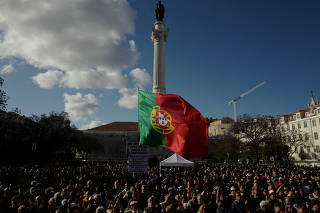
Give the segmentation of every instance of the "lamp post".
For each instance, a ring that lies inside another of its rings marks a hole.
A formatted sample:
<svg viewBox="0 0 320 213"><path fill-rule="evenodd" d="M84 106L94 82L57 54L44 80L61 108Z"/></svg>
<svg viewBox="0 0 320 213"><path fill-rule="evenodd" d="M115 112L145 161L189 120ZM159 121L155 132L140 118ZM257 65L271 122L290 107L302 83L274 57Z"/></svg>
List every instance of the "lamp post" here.
<svg viewBox="0 0 320 213"><path fill-rule="evenodd" d="M125 156L122 157L125 159L129 158L128 157L128 153L127 138L127 132L125 131L122 137L122 142L124 143L125 149L125 153L124 151L125 155Z"/></svg>

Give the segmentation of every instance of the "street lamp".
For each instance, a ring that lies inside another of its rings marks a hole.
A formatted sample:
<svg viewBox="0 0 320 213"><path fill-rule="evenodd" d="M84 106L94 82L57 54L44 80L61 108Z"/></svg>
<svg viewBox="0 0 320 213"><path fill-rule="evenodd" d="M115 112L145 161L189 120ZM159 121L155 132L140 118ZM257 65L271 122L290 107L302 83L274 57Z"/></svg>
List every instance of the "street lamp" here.
<svg viewBox="0 0 320 213"><path fill-rule="evenodd" d="M128 155L127 139L127 133L125 130L123 137L122 135L122 140L125 146L125 156L122 157L126 159L127 159Z"/></svg>

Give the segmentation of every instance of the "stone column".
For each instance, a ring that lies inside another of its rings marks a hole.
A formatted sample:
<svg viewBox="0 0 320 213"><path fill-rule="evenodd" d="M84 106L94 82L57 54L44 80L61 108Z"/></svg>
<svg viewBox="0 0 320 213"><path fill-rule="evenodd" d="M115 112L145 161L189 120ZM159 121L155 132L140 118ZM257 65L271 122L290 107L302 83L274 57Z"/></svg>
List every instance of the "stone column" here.
<svg viewBox="0 0 320 213"><path fill-rule="evenodd" d="M165 29L165 24L161 21L156 21L152 30L151 38L154 44L154 60L153 81L153 90L152 88L153 93L157 93L164 94L166 93L165 80L165 45L168 34L168 29Z"/></svg>

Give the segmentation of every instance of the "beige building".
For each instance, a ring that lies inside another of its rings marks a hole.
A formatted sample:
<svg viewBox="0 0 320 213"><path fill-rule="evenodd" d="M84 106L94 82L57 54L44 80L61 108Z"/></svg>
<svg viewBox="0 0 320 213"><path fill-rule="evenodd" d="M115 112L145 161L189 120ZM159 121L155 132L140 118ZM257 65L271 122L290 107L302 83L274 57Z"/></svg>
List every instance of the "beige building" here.
<svg viewBox="0 0 320 213"><path fill-rule="evenodd" d="M297 111L289 114L283 115L278 116L277 118L279 122L282 132L289 132L291 129L299 133L299 137L301 137L305 140L305 144L297 150L293 157L297 160L301 160L300 155L301 152L305 153L306 160L316 161L320 159L320 107L319 100L315 100L312 94L311 102L307 104L307 108L302 110Z"/></svg>
<svg viewBox="0 0 320 213"><path fill-rule="evenodd" d="M312 94L311 101L307 105L306 109L301 110L288 114L280 115L275 118L276 119L282 132L289 135L292 130L296 132L298 137L302 137L304 140L304 145L300 146L297 150L293 155L294 159L298 161L305 160L312 162L318 162L320 159L320 104L319 100L315 100ZM223 119L218 119L210 123L209 130L209 138L218 138L230 133L231 128L233 124L233 120L230 118L221 118ZM302 160L301 156L301 152L305 154ZM270 119L275 119L271 117L270 117Z"/></svg>
<svg viewBox="0 0 320 213"><path fill-rule="evenodd" d="M92 153L88 155L88 159L97 160L109 160L126 161L128 158L128 150L130 145L139 145L139 139L138 122L113 122L108 124L96 127L88 130L84 130L83 132L91 135L96 138L99 143L104 147L104 151ZM159 147L152 147L146 146L150 158L155 156L159 159L162 159L171 155L172 153L171 151L165 148Z"/></svg>
<svg viewBox="0 0 320 213"><path fill-rule="evenodd" d="M216 121L211 122L209 127L208 132L209 138L212 138L222 136L230 133L230 130L234 122L231 118L227 117L223 117L225 118L214 120Z"/></svg>

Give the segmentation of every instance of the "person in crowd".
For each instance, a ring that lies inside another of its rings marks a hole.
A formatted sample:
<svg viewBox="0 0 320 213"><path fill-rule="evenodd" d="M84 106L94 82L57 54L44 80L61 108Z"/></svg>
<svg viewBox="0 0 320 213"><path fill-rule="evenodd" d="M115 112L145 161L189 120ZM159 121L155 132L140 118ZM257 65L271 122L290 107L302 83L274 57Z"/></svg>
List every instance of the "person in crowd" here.
<svg viewBox="0 0 320 213"><path fill-rule="evenodd" d="M256 212L261 213L270 213L267 211L267 207L268 203L264 200L262 200L259 205L260 205L260 209Z"/></svg>
<svg viewBox="0 0 320 213"><path fill-rule="evenodd" d="M61 162L57 165L46 165L0 166L0 212L17 213L15 212L38 213L44 212L53 213L65 212L72 213L84 213L107 212L112 213L135 212L154 213L163 212L191 213L204 212L223 213L235 212L266 213L295 213L299 212L314 213L319 213L319 204L320 172L318 168L296 166L266 165L198 163L192 168L170 168L165 172L160 173L159 168L153 167L148 169L146 173L134 175L128 172L128 165L124 163L106 162L102 163L74 162Z"/></svg>
<svg viewBox="0 0 320 213"><path fill-rule="evenodd" d="M132 200L129 202L129 206L125 209L124 213L140 213L143 212L138 209L138 201L134 200Z"/></svg>
<svg viewBox="0 0 320 213"><path fill-rule="evenodd" d="M232 213L244 213L245 211L244 202L243 204L242 196L239 190L238 192L236 192L235 196L235 200L233 201L231 209L232 211Z"/></svg>
<svg viewBox="0 0 320 213"><path fill-rule="evenodd" d="M161 209L159 204L157 200L156 201L156 197L152 195L152 196L149 197L147 201L147 204L148 202L146 209L145 207L143 213L161 213Z"/></svg>

